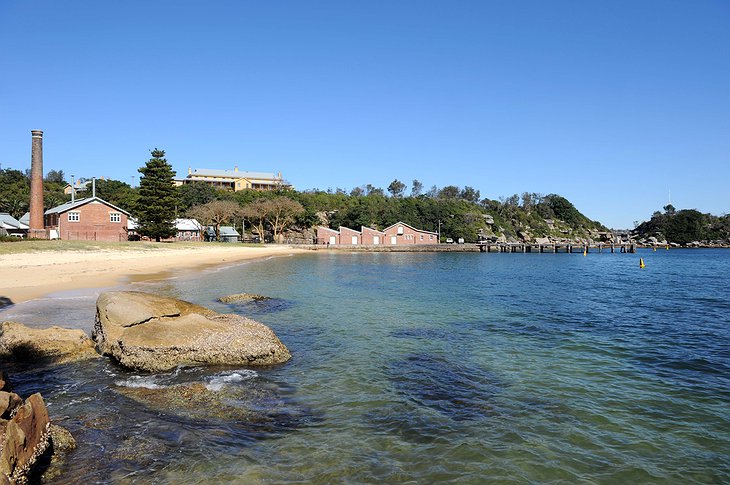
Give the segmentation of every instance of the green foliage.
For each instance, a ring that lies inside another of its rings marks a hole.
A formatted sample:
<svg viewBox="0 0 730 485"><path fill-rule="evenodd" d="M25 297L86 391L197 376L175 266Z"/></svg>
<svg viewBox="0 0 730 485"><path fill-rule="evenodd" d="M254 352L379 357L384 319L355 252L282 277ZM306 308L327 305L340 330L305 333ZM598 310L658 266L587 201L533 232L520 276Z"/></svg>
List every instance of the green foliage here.
<svg viewBox="0 0 730 485"><path fill-rule="evenodd" d="M45 181L65 185L66 184L64 172L63 170L51 170L46 174Z"/></svg>
<svg viewBox="0 0 730 485"><path fill-rule="evenodd" d="M116 206L129 212L134 212L138 198L138 192L127 183L115 180L107 179L96 181L96 196Z"/></svg>
<svg viewBox="0 0 730 485"><path fill-rule="evenodd" d="M164 157L165 151L156 149L151 151L152 158L138 171L143 175L140 179L139 196L137 201L135 214L138 220L139 226L138 232L142 235L152 238L159 242L161 238L173 237L177 232L173 224L176 214L176 208L179 203L177 191L173 181L175 173Z"/></svg>
<svg viewBox="0 0 730 485"><path fill-rule="evenodd" d="M18 220L28 209L30 194L30 184L29 180L24 173L18 170L8 169L0 169L0 212L7 212Z"/></svg>
<svg viewBox="0 0 730 485"><path fill-rule="evenodd" d="M62 204L70 200L71 196L64 193L65 183L60 183L44 181L43 183L44 209L47 210Z"/></svg>
<svg viewBox="0 0 730 485"><path fill-rule="evenodd" d="M405 184L397 179L394 179L388 187L388 191L390 192L393 197L402 197L404 193L406 186Z"/></svg>
<svg viewBox="0 0 730 485"><path fill-rule="evenodd" d="M554 217L563 221L575 227L589 224L590 220L583 215L575 208L573 204L563 197L555 194L551 194L545 197L547 205L554 215Z"/></svg>
<svg viewBox="0 0 730 485"><path fill-rule="evenodd" d="M212 186L206 183L197 181L179 186L178 191L180 202L180 211L183 212L194 206L204 205L216 199L218 195L216 189Z"/></svg>
<svg viewBox="0 0 730 485"><path fill-rule="evenodd" d="M665 213L657 211L653 214L650 220L642 223L634 230L639 237L656 237L660 240L664 238L670 243L687 244L695 241L730 240L730 216L726 215L720 217L709 214L704 214L694 209L687 209L678 211L670 204L664 207Z"/></svg>

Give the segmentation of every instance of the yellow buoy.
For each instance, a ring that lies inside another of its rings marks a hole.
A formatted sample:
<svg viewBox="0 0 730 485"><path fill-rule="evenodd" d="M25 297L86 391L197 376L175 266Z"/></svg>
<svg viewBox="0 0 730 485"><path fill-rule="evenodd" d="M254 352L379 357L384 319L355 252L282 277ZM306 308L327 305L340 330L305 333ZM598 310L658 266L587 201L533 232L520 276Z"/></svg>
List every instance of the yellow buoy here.
<svg viewBox="0 0 730 485"><path fill-rule="evenodd" d="M666 250L669 250L670 248L668 244L666 247Z"/></svg>
<svg viewBox="0 0 730 485"><path fill-rule="evenodd" d="M643 258L640 258L640 268L645 268L645 264Z"/></svg>
<svg viewBox="0 0 730 485"><path fill-rule="evenodd" d="M654 246L653 251L656 252L656 246Z"/></svg>
<svg viewBox="0 0 730 485"><path fill-rule="evenodd" d="M584 250L583 255L586 256L587 256L587 249L584 248Z"/></svg>

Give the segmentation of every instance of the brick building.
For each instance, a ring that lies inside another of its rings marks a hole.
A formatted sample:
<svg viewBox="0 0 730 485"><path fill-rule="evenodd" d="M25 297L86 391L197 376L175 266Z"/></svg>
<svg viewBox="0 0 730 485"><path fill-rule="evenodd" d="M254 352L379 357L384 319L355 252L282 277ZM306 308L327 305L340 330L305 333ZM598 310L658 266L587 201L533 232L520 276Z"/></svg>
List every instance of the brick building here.
<svg viewBox="0 0 730 485"><path fill-rule="evenodd" d="M361 244L361 233L355 230L349 228L343 227L339 228L340 239L339 244L344 245L357 245Z"/></svg>
<svg viewBox="0 0 730 485"><path fill-rule="evenodd" d="M129 213L97 197L91 197L66 203L46 211L44 217L44 226L51 239L74 240L125 241L129 238L127 229Z"/></svg>
<svg viewBox="0 0 730 485"><path fill-rule="evenodd" d="M386 240L386 244L391 245L418 244L438 244L438 237L437 233L416 229L409 225L402 222L399 222L384 229Z"/></svg>
<svg viewBox="0 0 730 485"><path fill-rule="evenodd" d="M385 243L385 233L368 227L362 226L361 229L361 244L366 245L380 245Z"/></svg>
<svg viewBox="0 0 730 485"><path fill-rule="evenodd" d="M319 226L317 229L317 244L332 245L336 245L340 243L340 235L339 231L325 227Z"/></svg>
<svg viewBox="0 0 730 485"><path fill-rule="evenodd" d="M317 244L336 245L408 245L439 244L437 233L417 229L402 222L398 222L381 231L363 226L360 232L343 226L336 230L321 226L317 228Z"/></svg>

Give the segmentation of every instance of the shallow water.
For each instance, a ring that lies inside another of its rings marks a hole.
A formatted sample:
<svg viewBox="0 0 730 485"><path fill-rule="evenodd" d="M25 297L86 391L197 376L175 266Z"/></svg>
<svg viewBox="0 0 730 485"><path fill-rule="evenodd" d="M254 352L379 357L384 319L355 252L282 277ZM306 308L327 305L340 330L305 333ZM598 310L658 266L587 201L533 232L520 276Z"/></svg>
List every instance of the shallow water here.
<svg viewBox="0 0 730 485"><path fill-rule="evenodd" d="M42 392L56 421L70 429L79 441L59 482L254 483L404 482L611 483L728 483L730 474L730 250L673 250L630 254L425 254L393 253L316 254L254 262L166 282L137 284L133 287L186 299L215 309L248 315L272 327L294 355L290 363L268 369L192 368L154 376L126 372L106 360L47 369L7 368L19 393ZM96 291L82 291L19 305L0 312L0 317L35 325L53 324L92 329ZM275 297L266 302L225 305L215 301L217 297L242 291ZM638 257L643 257L648 267L639 270Z"/></svg>

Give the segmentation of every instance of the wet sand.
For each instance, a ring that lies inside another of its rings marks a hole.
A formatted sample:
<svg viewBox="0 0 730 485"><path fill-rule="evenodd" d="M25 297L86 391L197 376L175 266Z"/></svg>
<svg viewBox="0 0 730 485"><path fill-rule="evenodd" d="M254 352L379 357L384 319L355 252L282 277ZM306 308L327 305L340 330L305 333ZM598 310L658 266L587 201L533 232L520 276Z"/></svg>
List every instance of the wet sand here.
<svg viewBox="0 0 730 485"><path fill-rule="evenodd" d="M232 245L228 246L202 243L198 245L181 247L148 248L141 245L139 249L122 249L106 248L98 250L76 251L72 250L28 252L0 255L0 301L18 303L59 291L112 286L122 283L154 279L162 279L212 266L219 266L264 257L302 253L307 250L290 246L269 245L258 247Z"/></svg>

